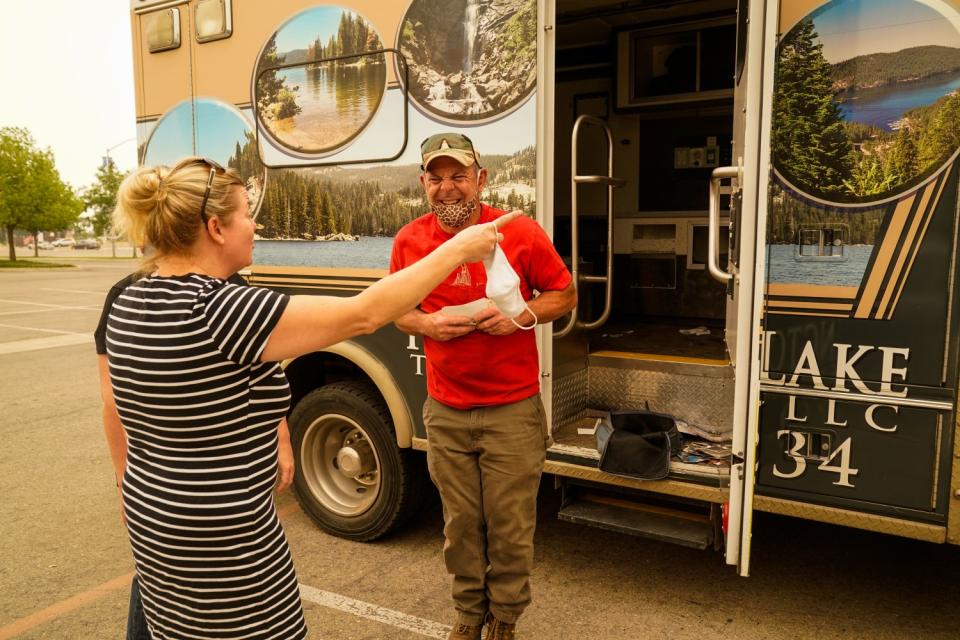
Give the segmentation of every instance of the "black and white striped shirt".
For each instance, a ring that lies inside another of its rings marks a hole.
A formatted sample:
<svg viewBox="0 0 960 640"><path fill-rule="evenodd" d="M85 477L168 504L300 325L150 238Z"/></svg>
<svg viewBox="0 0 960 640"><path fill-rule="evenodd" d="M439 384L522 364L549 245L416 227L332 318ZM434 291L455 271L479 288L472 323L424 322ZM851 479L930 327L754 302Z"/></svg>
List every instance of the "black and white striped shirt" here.
<svg viewBox="0 0 960 640"><path fill-rule="evenodd" d="M294 567L271 497L277 474L277 425L289 409L289 386L278 363L260 363L261 354L289 298L267 289L239 286L203 275L192 275L144 278L128 286L113 304L107 326L107 353L116 406L128 438L128 460L123 482L124 507L147 620L154 640L182 639L302 639L306 634Z"/></svg>

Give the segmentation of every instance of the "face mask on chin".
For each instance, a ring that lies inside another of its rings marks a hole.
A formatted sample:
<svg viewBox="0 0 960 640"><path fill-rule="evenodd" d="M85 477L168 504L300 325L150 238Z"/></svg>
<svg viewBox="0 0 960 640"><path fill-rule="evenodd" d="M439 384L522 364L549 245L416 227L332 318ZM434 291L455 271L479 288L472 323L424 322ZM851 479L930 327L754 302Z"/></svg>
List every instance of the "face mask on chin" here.
<svg viewBox="0 0 960 640"><path fill-rule="evenodd" d="M453 229L459 229L465 225L475 210L478 203L475 201L466 202L462 201L454 204L446 204L439 202L432 203L432 209L438 220L446 226Z"/></svg>

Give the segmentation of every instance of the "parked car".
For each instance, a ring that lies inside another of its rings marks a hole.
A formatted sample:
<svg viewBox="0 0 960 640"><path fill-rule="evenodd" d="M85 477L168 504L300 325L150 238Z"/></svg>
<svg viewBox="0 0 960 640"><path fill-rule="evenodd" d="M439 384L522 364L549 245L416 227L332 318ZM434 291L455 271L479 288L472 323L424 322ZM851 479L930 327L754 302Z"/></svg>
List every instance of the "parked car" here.
<svg viewBox="0 0 960 640"><path fill-rule="evenodd" d="M85 238L87 239L82 239L76 242L74 246L75 249L98 249L101 247L101 243L95 238Z"/></svg>
<svg viewBox="0 0 960 640"><path fill-rule="evenodd" d="M75 245L76 241L72 238L60 238L53 242L54 246L59 247L71 247Z"/></svg>
<svg viewBox="0 0 960 640"><path fill-rule="evenodd" d="M50 242L46 241L42 241L38 243L38 245L39 249L44 250L51 250L55 248L54 244Z"/></svg>

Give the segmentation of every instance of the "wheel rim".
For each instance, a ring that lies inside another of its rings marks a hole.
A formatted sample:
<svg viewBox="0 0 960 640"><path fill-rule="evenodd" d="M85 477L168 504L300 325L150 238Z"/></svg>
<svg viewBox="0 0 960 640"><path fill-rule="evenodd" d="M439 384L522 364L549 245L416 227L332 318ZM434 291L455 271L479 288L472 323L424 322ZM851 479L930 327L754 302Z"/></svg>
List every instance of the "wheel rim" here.
<svg viewBox="0 0 960 640"><path fill-rule="evenodd" d="M308 426L301 444L300 458L302 475L311 494L323 507L340 516L357 516L365 512L373 505L380 493L381 485L380 460L367 432L357 422L346 416L334 414L328 414L319 417Z"/></svg>

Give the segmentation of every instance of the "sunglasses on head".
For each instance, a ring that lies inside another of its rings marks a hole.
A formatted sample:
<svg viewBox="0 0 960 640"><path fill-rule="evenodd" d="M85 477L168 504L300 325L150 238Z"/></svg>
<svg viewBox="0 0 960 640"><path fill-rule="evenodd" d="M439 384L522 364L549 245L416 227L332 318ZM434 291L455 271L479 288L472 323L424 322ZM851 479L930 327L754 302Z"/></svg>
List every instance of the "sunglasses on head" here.
<svg viewBox="0 0 960 640"><path fill-rule="evenodd" d="M171 171L171 173L179 169L196 164L206 165L210 168L210 172L207 181L199 212L202 221L206 223L208 219L205 211L215 177L218 172L222 174L226 173L225 168L215 161L208 158L200 157L195 157L183 161L177 164Z"/></svg>
<svg viewBox="0 0 960 640"><path fill-rule="evenodd" d="M465 135L458 133L440 133L428 137L422 142L420 147L422 155L441 150L445 141L448 148L469 151L476 157L476 153L472 141Z"/></svg>
<svg viewBox="0 0 960 640"><path fill-rule="evenodd" d="M201 161L210 167L210 172L207 181L199 212L201 218L204 223L208 222L206 217L205 210L211 190L217 171L225 174L225 169L213 160L202 158Z"/></svg>

